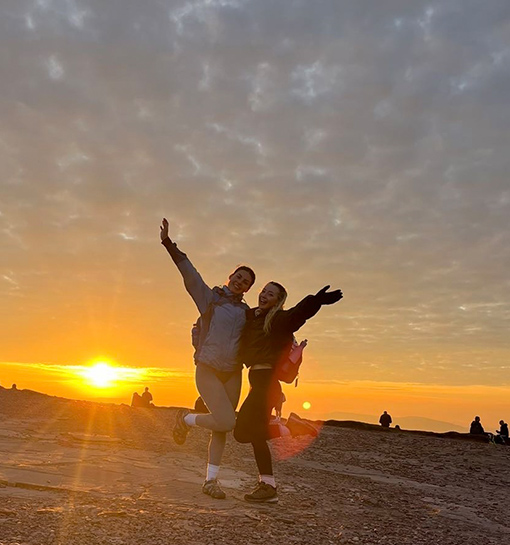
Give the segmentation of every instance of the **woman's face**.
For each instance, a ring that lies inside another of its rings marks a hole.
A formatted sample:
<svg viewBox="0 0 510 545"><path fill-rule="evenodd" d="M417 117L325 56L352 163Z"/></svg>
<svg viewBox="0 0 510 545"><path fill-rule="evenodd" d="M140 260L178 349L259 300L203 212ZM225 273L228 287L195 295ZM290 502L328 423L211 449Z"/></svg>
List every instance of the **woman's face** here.
<svg viewBox="0 0 510 545"><path fill-rule="evenodd" d="M231 292L237 295L243 294L249 290L253 282L251 275L246 270L240 269L229 276L229 280L228 287Z"/></svg>
<svg viewBox="0 0 510 545"><path fill-rule="evenodd" d="M275 306L279 301L280 289L276 286L274 284L268 283L262 290L259 295L258 301L258 305L259 309L264 310L268 310Z"/></svg>

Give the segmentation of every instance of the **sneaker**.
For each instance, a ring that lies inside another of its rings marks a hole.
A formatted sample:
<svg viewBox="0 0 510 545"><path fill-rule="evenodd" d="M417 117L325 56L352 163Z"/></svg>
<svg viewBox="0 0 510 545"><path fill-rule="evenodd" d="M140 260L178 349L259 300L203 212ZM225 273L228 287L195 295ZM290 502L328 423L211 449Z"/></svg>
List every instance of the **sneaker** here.
<svg viewBox="0 0 510 545"><path fill-rule="evenodd" d="M185 423L184 418L190 411L186 409L180 409L177 413L174 427L173 432L173 438L175 442L179 445L183 445L185 443L190 427Z"/></svg>
<svg viewBox="0 0 510 545"><path fill-rule="evenodd" d="M217 479L206 480L202 488L203 493L208 495L215 499L226 499L226 494L221 488L219 483Z"/></svg>
<svg viewBox="0 0 510 545"><path fill-rule="evenodd" d="M269 484L263 482L259 482L255 489L251 493L244 496L244 498L247 502L258 503L278 503L277 489Z"/></svg>
<svg viewBox="0 0 510 545"><path fill-rule="evenodd" d="M286 427L288 428L291 433L293 437L304 435L310 435L314 437L318 435L317 429L310 423L302 419L295 413L290 413L286 423Z"/></svg>

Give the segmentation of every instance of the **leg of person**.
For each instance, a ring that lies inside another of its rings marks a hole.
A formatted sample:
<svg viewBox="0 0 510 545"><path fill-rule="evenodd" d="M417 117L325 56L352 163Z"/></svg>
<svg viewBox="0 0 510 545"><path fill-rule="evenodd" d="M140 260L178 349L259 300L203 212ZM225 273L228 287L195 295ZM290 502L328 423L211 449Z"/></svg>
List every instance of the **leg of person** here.
<svg viewBox="0 0 510 545"><path fill-rule="evenodd" d="M277 503L278 499L275 479L273 473L271 453L267 441L252 442L255 458L259 472L259 482L252 492L244 496L246 501L254 503Z"/></svg>
<svg viewBox="0 0 510 545"><path fill-rule="evenodd" d="M226 442L226 432L212 431L209 446L206 480L203 486L203 492L217 499L221 499L225 498L225 494L219 484L217 478ZM234 412L239 400L241 386L241 374L237 373L229 377L223 385L228 397L230 403Z"/></svg>
<svg viewBox="0 0 510 545"><path fill-rule="evenodd" d="M273 473L271 453L267 441L269 437L269 423L272 406L270 396L274 380L271 370L251 370L249 376L251 389L239 412L234 435L239 442L251 442L254 452L255 459L259 473L259 483L253 492L245 495L245 500L253 502L269 502L274 503L278 501L275 481Z"/></svg>
<svg viewBox="0 0 510 545"><path fill-rule="evenodd" d="M199 392L209 411L209 414L200 414L190 415L186 418L186 422L212 431L227 432L233 429L236 421L235 416L235 408L239 399L241 384L241 370L235 372L231 374L219 375L215 370L203 365L197 365L196 372L196 384Z"/></svg>
<svg viewBox="0 0 510 545"><path fill-rule="evenodd" d="M241 370L235 373L222 375L217 373L213 368L198 364L196 368L196 384L200 394L210 412L209 414L196 414L184 409L178 411L173 432L173 436L176 443L181 445L185 442L188 432L192 426L199 426L214 431L226 432L232 430L235 425L235 411L230 400L229 395L225 389L224 382L228 382L231 376L237 377L233 381L237 386L240 393L241 374ZM226 376L228 380L221 380Z"/></svg>

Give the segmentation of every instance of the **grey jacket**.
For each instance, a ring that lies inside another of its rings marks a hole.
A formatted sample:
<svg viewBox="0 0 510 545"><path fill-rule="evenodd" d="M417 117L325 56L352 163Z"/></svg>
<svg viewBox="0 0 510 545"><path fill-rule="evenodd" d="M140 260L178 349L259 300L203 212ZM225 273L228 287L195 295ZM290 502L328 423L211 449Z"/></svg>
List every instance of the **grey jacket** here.
<svg viewBox="0 0 510 545"><path fill-rule="evenodd" d="M219 371L226 372L240 370L242 365L237 358L241 333L246 320L246 310L250 307L242 301L242 296L233 295L227 287L223 286L224 291L228 297L232 299L232 303L227 303L220 306L215 306L206 338L201 347L196 351L194 356L195 362L207 365ZM185 254L167 237L162 242L175 263L183 278L185 287L195 303L200 314L204 314L213 299L213 291L204 281Z"/></svg>

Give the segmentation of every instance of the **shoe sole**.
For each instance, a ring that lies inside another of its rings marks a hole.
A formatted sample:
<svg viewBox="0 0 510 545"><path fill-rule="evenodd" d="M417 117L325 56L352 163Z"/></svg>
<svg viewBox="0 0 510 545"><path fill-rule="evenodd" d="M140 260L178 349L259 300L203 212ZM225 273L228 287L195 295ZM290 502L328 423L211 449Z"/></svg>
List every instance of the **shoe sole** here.
<svg viewBox="0 0 510 545"><path fill-rule="evenodd" d="M226 494L219 496L213 495L204 490L202 490L203 493L214 499L220 499L218 500L226 499Z"/></svg>
<svg viewBox="0 0 510 545"><path fill-rule="evenodd" d="M202 488L202 492L207 495L214 499L220 499L218 500L225 499L226 495L224 491L218 485L217 489L219 493L219 495L213 494L211 489L211 491L206 490L205 485Z"/></svg>
<svg viewBox="0 0 510 545"><path fill-rule="evenodd" d="M276 497L265 499L256 499L248 498L245 496L244 500L250 503L278 503L278 497Z"/></svg>
<svg viewBox="0 0 510 545"><path fill-rule="evenodd" d="M173 438L175 443L179 445L183 445L186 441L189 430L184 427L185 425L182 412L179 412L177 416L177 420L173 430Z"/></svg>

